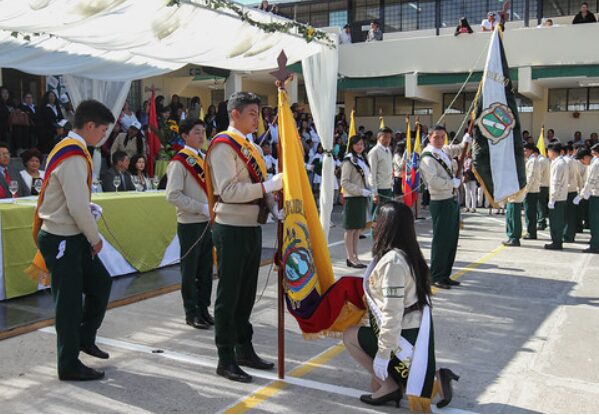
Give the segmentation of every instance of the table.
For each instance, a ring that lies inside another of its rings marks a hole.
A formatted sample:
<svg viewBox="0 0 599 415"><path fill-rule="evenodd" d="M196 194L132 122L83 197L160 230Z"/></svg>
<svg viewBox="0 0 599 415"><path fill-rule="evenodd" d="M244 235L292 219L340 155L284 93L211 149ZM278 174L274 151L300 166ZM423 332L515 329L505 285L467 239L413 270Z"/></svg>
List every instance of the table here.
<svg viewBox="0 0 599 415"><path fill-rule="evenodd" d="M167 202L163 191L139 192L99 193L92 195L92 201L103 207L103 218L97 223L105 246L99 256L112 277L137 272L144 272L180 262L180 251L176 231L177 226L175 208ZM32 280L24 271L31 263L36 250L32 235L32 224L36 201L35 197L18 199L16 204L0 202L0 300L12 298L29 294L45 287Z"/></svg>

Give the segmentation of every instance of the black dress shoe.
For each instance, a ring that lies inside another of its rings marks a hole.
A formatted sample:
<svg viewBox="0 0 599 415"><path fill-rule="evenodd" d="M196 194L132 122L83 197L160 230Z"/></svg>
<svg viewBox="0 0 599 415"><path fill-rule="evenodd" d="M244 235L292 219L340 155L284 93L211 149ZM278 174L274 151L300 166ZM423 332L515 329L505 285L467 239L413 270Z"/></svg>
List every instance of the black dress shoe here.
<svg viewBox="0 0 599 415"><path fill-rule="evenodd" d="M217 367L216 372L218 375L226 378L232 381L240 382L245 383L249 383L252 381L252 377L241 369L236 363L232 363L227 365L221 365L220 362Z"/></svg>
<svg viewBox="0 0 599 415"><path fill-rule="evenodd" d="M203 317L197 316L196 317L190 318L186 318L186 324L193 327L197 329L209 329L210 325L209 323L205 321Z"/></svg>
<svg viewBox="0 0 599 415"><path fill-rule="evenodd" d="M376 406L380 406L392 401L395 402L397 408L399 408L399 404L402 397L402 393L401 388L397 390L386 395L384 395L378 398L373 398L371 394L360 395L360 399L361 401L370 405Z"/></svg>
<svg viewBox="0 0 599 415"><path fill-rule="evenodd" d="M523 238L525 240L535 240L538 238L535 236L531 236L530 234L526 234Z"/></svg>
<svg viewBox="0 0 599 415"><path fill-rule="evenodd" d="M453 388L451 384L452 380L459 381L459 376L457 375L449 369L441 368L439 371L439 380L443 395L443 399L436 404L437 408L442 408L447 406L451 402L453 395Z"/></svg>
<svg viewBox="0 0 599 415"><path fill-rule="evenodd" d="M201 311L201 316L204 320L206 322L210 325L214 325L214 320L213 316L209 313L208 308L203 308Z"/></svg>
<svg viewBox="0 0 599 415"><path fill-rule="evenodd" d="M247 356L237 357L237 365L244 366L260 370L272 370L274 367L274 363L266 361L261 359L254 351Z"/></svg>
<svg viewBox="0 0 599 415"><path fill-rule="evenodd" d="M440 280L442 281L434 281L432 285L438 288L445 289L449 289L452 287L444 280Z"/></svg>
<svg viewBox="0 0 599 415"><path fill-rule="evenodd" d="M505 246L517 247L521 246L519 241L515 239L510 239L501 243Z"/></svg>
<svg viewBox="0 0 599 415"><path fill-rule="evenodd" d="M359 239L367 239L367 235L360 234L359 237Z"/></svg>
<svg viewBox="0 0 599 415"><path fill-rule="evenodd" d="M83 346L83 344L80 348L81 351L87 354L100 359L107 359L109 358L109 354L105 352L98 348L97 344L93 344L89 346Z"/></svg>
<svg viewBox="0 0 599 415"><path fill-rule="evenodd" d="M584 249L583 248L582 253L586 253L599 254L599 248L593 248L589 247L589 248Z"/></svg>
<svg viewBox="0 0 599 415"><path fill-rule="evenodd" d="M461 284L460 281L454 280L450 278L447 278L444 282L449 285L452 286L459 286Z"/></svg>
<svg viewBox="0 0 599 415"><path fill-rule="evenodd" d="M364 269L368 267L364 264L360 263L354 263L348 259L346 259L346 265L351 268L362 269Z"/></svg>
<svg viewBox="0 0 599 415"><path fill-rule="evenodd" d="M64 372L59 374L59 379L65 381L84 381L97 380L103 378L105 374L103 371L96 370L86 366L80 362L78 362L76 369L69 371Z"/></svg>
<svg viewBox="0 0 599 415"><path fill-rule="evenodd" d="M546 244L544 245L544 249L551 250L562 250L563 248L561 244L557 245L559 244L550 243L552 244Z"/></svg>

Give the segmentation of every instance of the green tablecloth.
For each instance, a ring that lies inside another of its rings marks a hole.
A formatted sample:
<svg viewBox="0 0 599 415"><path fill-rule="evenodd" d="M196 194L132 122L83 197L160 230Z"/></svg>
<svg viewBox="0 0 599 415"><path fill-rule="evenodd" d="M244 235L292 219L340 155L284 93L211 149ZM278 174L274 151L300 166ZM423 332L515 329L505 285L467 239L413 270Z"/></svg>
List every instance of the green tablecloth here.
<svg viewBox="0 0 599 415"><path fill-rule="evenodd" d="M176 234L176 219L175 208L166 201L164 192L122 192L93 194L92 201L102 206L104 219L98 222L101 235L129 262L132 267L141 272L148 271L159 267L166 251ZM24 272L31 262L36 250L32 235L32 223L35 206L35 200L21 200L16 204L0 204L0 214L2 249L2 265L4 288L5 299L33 293L38 289L37 282L30 279Z"/></svg>

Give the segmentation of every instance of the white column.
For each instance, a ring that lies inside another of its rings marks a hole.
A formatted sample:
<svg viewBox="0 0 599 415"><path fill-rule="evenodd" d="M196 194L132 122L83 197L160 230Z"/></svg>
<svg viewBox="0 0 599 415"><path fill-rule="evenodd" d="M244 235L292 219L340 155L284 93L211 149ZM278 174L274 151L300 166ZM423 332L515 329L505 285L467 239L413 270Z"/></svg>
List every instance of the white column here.
<svg viewBox="0 0 599 415"><path fill-rule="evenodd" d="M236 72L231 71L231 72L225 83L225 100L228 100L233 93L242 91L242 78L240 74Z"/></svg>
<svg viewBox="0 0 599 415"><path fill-rule="evenodd" d="M544 89L542 85L537 81L533 80L532 75L532 67L519 67L518 70L518 92L523 95L533 100L538 100L543 99L544 95Z"/></svg>
<svg viewBox="0 0 599 415"><path fill-rule="evenodd" d="M299 75L295 74L292 81L291 80L287 87L288 92L289 102L292 104L298 102L298 88L299 83L298 80L298 76Z"/></svg>
<svg viewBox="0 0 599 415"><path fill-rule="evenodd" d="M405 97L421 101L430 102L442 102L442 94L437 90L433 88L420 86L418 84L418 73L410 73L405 75Z"/></svg>

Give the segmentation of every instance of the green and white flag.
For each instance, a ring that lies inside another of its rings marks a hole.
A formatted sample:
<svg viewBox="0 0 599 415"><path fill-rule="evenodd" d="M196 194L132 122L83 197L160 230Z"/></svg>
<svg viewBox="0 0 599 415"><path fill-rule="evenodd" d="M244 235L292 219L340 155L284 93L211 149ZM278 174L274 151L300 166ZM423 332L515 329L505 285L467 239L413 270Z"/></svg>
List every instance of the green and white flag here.
<svg viewBox="0 0 599 415"><path fill-rule="evenodd" d="M474 168L478 179L491 203L505 202L508 197L518 194L526 185L525 165L520 123L511 79L502 41L502 33L497 27L491 37L484 73L479 92L474 129L474 139L472 151Z"/></svg>

